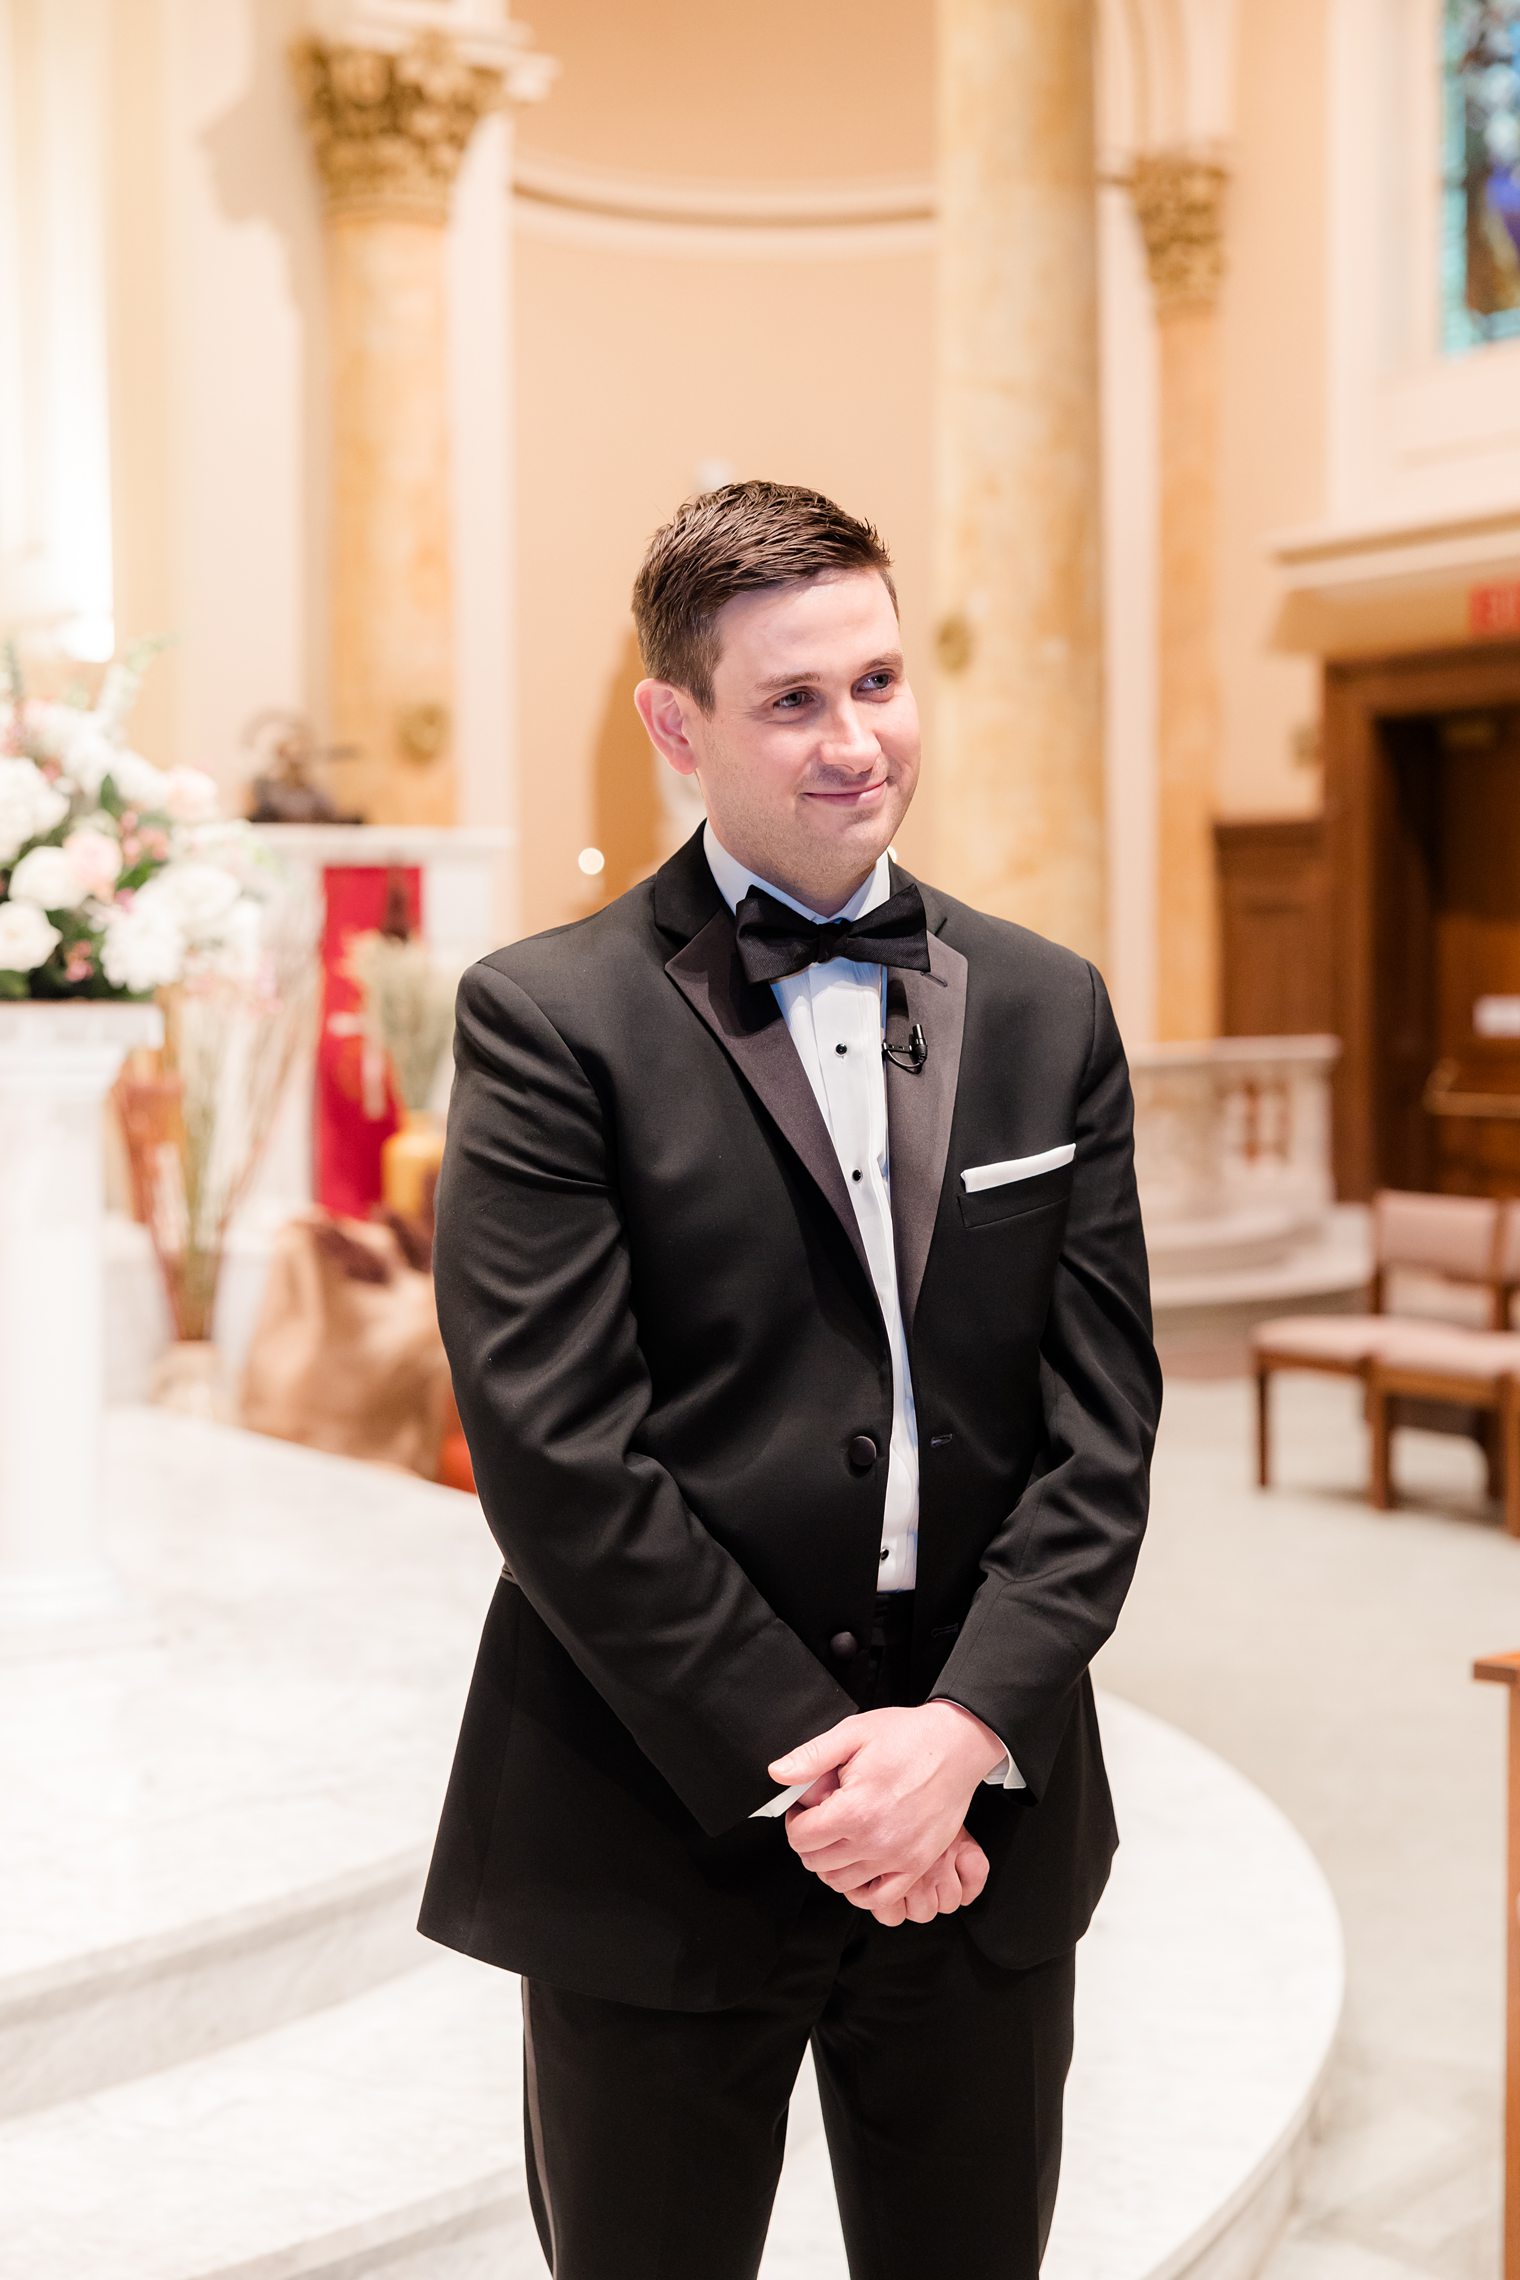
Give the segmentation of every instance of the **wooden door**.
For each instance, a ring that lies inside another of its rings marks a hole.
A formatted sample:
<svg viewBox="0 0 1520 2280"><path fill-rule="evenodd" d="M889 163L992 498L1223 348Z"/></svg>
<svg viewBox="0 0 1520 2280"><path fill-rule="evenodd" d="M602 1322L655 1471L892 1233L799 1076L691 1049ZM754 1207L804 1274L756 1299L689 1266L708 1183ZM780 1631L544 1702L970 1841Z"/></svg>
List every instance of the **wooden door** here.
<svg viewBox="0 0 1520 2280"><path fill-rule="evenodd" d="M1520 643L1496 642L1448 652L1329 663L1325 675L1326 844L1337 1031L1343 1044L1334 1097L1337 1183L1343 1197L1367 1197L1380 1185L1520 1188L1520 1131L1497 1135L1494 1119L1439 1118L1428 1107L1432 1075L1455 1058L1475 1088L1507 1084L1520 1041L1478 1037L1473 1020L1475 1001L1520 987L1515 947L1520 931ZM1464 724L1481 714L1495 722L1488 746Z"/></svg>
<svg viewBox="0 0 1520 2280"><path fill-rule="evenodd" d="M1244 1036L1333 1032L1336 1017L1330 941L1330 889L1321 818L1307 818L1221 821L1215 827L1221 937L1222 1029L1225 1035Z"/></svg>
<svg viewBox="0 0 1520 2280"><path fill-rule="evenodd" d="M1453 1193L1520 1193L1520 710L1495 710L1443 717L1439 727L1438 835L1434 862L1432 932L1435 1069L1425 1096L1432 1117L1435 1184ZM1474 1114L1447 1113L1467 1105Z"/></svg>

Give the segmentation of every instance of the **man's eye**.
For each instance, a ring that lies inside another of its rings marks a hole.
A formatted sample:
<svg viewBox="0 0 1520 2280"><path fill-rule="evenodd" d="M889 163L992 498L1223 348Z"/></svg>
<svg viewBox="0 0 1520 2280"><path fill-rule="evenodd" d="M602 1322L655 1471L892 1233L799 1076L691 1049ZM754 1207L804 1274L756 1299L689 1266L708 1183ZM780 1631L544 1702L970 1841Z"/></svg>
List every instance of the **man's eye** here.
<svg viewBox="0 0 1520 2280"><path fill-rule="evenodd" d="M799 689L787 692L777 700L778 707L796 709L798 704L806 701L811 692Z"/></svg>
<svg viewBox="0 0 1520 2280"><path fill-rule="evenodd" d="M884 669L863 677L863 686L881 688L892 685L893 676L889 669Z"/></svg>

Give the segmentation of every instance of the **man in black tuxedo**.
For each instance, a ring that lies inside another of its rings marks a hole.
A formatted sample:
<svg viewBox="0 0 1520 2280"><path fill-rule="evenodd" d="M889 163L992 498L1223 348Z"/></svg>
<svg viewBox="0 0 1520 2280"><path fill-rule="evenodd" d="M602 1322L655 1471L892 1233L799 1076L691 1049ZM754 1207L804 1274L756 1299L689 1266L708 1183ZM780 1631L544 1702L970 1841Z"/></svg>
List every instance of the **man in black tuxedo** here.
<svg viewBox="0 0 1520 2280"><path fill-rule="evenodd" d="M1101 978L1082 957L913 881L886 853L915 786L920 744L885 549L874 531L812 491L744 482L689 501L651 543L633 597L646 673L634 698L654 745L704 792L709 821L658 873L587 920L501 949L465 974L436 1242L437 1305L483 1505L504 1559L472 1682L420 1921L427 1935L521 1975L530 2198L555 2280L753 2280L763 2249L794 2078L811 2041L853 2280L1034 2280L1051 2220L1072 2029L1073 1960L1117 1843L1087 1665L1115 1622L1141 1542L1158 1399L1124 1057Z"/></svg>

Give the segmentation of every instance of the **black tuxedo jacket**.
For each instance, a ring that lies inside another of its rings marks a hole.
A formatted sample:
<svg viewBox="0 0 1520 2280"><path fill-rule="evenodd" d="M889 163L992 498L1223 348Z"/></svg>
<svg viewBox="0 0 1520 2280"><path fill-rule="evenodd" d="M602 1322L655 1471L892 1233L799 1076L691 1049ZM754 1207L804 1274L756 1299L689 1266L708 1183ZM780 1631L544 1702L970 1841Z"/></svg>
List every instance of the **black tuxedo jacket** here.
<svg viewBox="0 0 1520 2280"><path fill-rule="evenodd" d="M876 1585L892 1407L888 1344L844 1177L771 989L746 983L698 834L654 876L588 920L501 949L464 975L434 1261L439 1315L485 1515L505 1557L471 1683L420 1921L431 1938L517 1972L619 2000L695 2010L739 2000L766 1975L809 1884L780 1820L747 1818L776 1791L766 1764L855 1709L839 1635L867 1636ZM1012 1967L1051 1957L1082 1934L1117 1842L1087 1670L1126 1593L1144 1526L1159 1389L1133 1171L1128 1073L1102 980L1081 957L924 887L932 970L902 978L929 1055L919 1073L887 1063L892 1209L921 1451L913 1684L971 1707L1007 1742L1028 1790L978 1789L967 1816L992 1870L964 1925L990 1956ZM1076 1142L1072 1164L967 1195L961 1170Z"/></svg>

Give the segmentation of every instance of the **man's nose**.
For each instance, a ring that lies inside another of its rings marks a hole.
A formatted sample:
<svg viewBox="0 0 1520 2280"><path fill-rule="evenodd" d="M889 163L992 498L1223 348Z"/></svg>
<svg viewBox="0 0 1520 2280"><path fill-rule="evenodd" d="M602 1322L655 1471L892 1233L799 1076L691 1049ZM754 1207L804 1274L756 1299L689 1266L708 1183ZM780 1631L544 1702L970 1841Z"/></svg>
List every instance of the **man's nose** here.
<svg viewBox="0 0 1520 2280"><path fill-rule="evenodd" d="M826 766L851 775L868 775L880 758L880 746L873 729L851 708L843 714L829 721L819 747L819 759Z"/></svg>

